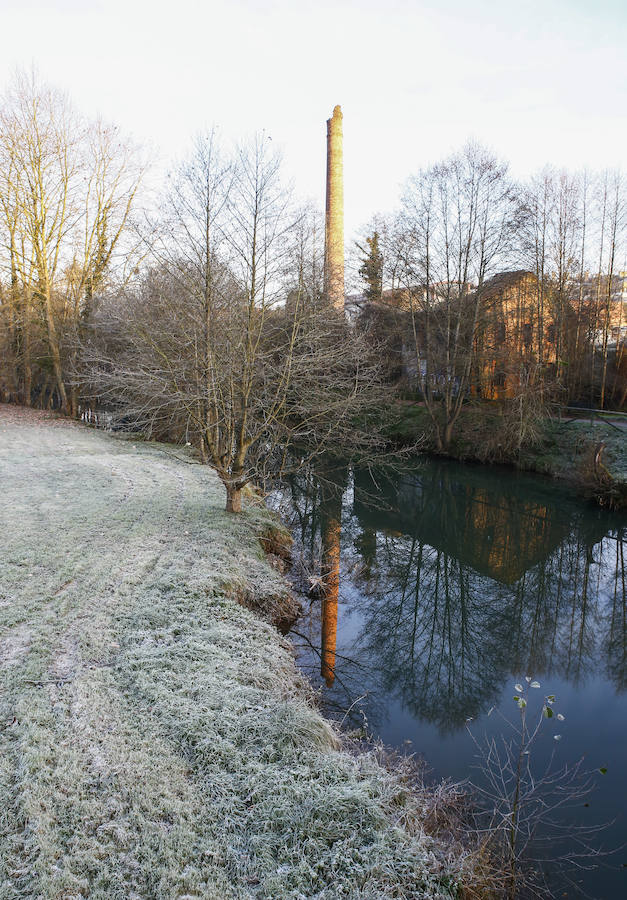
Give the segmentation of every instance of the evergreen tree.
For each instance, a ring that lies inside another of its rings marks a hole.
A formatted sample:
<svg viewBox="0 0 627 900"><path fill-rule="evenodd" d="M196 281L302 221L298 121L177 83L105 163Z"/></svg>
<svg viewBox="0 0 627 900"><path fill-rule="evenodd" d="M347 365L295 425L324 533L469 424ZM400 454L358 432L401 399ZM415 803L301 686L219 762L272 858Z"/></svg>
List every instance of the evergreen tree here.
<svg viewBox="0 0 627 900"><path fill-rule="evenodd" d="M362 264L359 269L359 273L366 285L365 296L367 301L380 301L382 294L383 268L383 256L379 247L379 233L375 230L372 236L366 239L367 249L359 245L357 246L365 256L363 257Z"/></svg>

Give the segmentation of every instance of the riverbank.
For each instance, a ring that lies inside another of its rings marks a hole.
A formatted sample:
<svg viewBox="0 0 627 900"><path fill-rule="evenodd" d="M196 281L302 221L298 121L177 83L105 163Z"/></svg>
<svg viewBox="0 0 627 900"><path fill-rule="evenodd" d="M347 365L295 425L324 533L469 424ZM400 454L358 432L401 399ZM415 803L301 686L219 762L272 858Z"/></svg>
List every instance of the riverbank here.
<svg viewBox="0 0 627 900"><path fill-rule="evenodd" d="M373 753L350 754L314 707L312 691L296 669L290 646L268 620L286 612L286 584L266 559L258 537L268 527L268 513L252 507L236 518L223 512L223 490L215 475L179 449L123 440L41 413L0 406L0 465L2 472L0 603L0 797L0 897L181 898L399 897L448 898L459 896L462 882L472 880L472 857L435 837L426 824L440 798L388 771Z"/></svg>
<svg viewBox="0 0 627 900"><path fill-rule="evenodd" d="M456 426L452 443L446 453L438 452L433 438L430 417L424 405L410 402L398 403L385 420L384 434L400 445L418 444L421 451L437 457L443 456L465 462L506 465L522 470L550 476L570 486L574 492L612 509L627 509L627 420L617 425L597 419L545 419L537 425L537 439L519 450L513 450L503 445L503 422L497 406L465 405Z"/></svg>

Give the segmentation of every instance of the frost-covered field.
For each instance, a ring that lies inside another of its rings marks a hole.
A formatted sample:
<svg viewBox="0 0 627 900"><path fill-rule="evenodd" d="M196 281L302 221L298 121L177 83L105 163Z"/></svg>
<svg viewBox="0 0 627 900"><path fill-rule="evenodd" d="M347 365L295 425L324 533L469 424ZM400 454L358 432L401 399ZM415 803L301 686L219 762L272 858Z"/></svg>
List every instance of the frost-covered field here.
<svg viewBox="0 0 627 900"><path fill-rule="evenodd" d="M432 840L421 831L421 796L412 796L368 755L357 758L337 749L333 731L310 705L306 686L299 681L288 645L274 628L237 603L234 594L250 591L263 598L284 589L261 553L254 531L256 513L234 518L223 512L223 491L212 473L165 448L125 441L37 414L0 406L0 705L0 898L162 898L447 897L455 894Z"/></svg>

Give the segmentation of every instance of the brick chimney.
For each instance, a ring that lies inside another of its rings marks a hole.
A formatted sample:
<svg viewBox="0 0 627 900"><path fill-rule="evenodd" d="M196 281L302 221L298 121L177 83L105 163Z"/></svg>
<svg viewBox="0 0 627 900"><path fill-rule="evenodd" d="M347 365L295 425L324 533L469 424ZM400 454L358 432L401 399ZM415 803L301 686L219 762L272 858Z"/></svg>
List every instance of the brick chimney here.
<svg viewBox="0 0 627 900"><path fill-rule="evenodd" d="M343 115L338 104L334 109L332 118L327 120L327 169L325 235L325 291L328 302L335 308L344 311L344 208L343 185L343 136L342 125Z"/></svg>

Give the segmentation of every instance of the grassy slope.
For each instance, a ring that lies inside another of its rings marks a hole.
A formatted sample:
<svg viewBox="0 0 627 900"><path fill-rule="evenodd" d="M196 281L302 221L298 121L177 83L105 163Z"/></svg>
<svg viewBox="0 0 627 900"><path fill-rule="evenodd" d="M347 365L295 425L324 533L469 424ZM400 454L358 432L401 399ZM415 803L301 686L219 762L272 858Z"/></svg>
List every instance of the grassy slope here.
<svg viewBox="0 0 627 900"><path fill-rule="evenodd" d="M232 599L237 590L270 597L284 588L261 555L250 514L235 519L222 512L223 492L212 473L152 446L121 441L71 424L39 421L0 406L0 472L3 495L0 516L0 793L0 898L157 898L448 897L446 876L432 840L420 828L422 797L410 795L368 755L356 758L338 749L331 729L310 705L306 686L299 682L289 647L276 630Z"/></svg>

